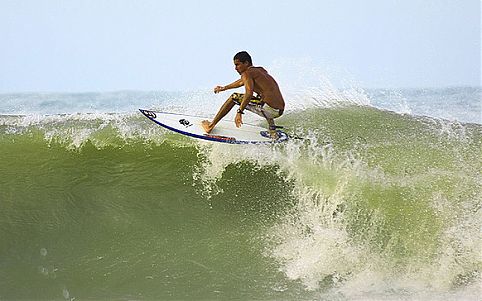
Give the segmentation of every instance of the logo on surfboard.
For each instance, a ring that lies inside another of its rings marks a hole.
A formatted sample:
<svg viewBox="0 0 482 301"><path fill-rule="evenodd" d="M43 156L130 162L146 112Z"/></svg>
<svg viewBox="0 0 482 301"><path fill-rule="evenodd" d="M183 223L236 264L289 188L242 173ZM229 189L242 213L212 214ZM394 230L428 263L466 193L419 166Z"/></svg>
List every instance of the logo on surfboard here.
<svg viewBox="0 0 482 301"><path fill-rule="evenodd" d="M179 123L187 128L188 127L192 126L192 125L188 120L184 119L180 119L179 122Z"/></svg>
<svg viewBox="0 0 482 301"><path fill-rule="evenodd" d="M141 110L141 111L145 116L149 118L154 119L157 117L155 113L152 111L145 110Z"/></svg>

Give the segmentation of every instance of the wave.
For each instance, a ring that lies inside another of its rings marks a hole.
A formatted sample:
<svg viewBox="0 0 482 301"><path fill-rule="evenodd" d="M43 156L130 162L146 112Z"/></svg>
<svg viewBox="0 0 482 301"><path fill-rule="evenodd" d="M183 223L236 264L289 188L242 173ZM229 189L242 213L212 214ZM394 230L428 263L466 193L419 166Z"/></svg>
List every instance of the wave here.
<svg viewBox="0 0 482 301"><path fill-rule="evenodd" d="M103 113L38 116L0 116L0 152L3 158L2 170L3 198L8 201L0 221L16 235L26 238L25 228L15 229L18 220L27 224L38 223L47 228L67 222L72 215L79 220L86 211L95 214L115 232L127 221L133 223L152 218L150 210L159 210L167 219L165 227L175 229L182 220L198 221L197 227L183 228L184 236L194 237L207 226L216 229L227 227L233 237L248 235L248 240L234 241L223 234L219 238L208 236L209 245L217 246L227 254L234 254L246 244L256 246L255 262L270 262L284 277L273 279L273 270L267 267L258 272L263 279L252 292L267 299L292 296L302 299L323 296L350 299L410 296L423 299L446 294L472 299L481 280L480 231L482 148L482 126L475 124L464 124L438 119L398 114L364 106L345 105L322 109L314 108L288 113L280 122L299 138L275 146L227 145L198 141L169 132L151 123L140 114ZM35 194L46 202L54 195L64 196L62 208L48 222L20 211L18 207L36 206L31 199ZM137 204L124 199L115 189L132 196L140 191L161 195L167 190L177 202L161 201ZM188 259L207 274L210 260L202 255ZM176 240L164 232L153 236L154 241ZM145 265L132 266L132 273L139 276ZM220 217L226 211L230 212L232 226ZM179 262L175 260L165 269L178 269ZM244 258L245 262L234 269L250 265L251 258ZM25 176L32 181L21 182L14 180ZM102 203L93 202L99 195L103 196ZM149 209L130 211L124 208L144 208ZM95 270L94 263L82 265ZM105 236L86 239L95 242ZM210 216L211 221L203 220L200 216ZM13 189L24 192L13 195ZM231 243L222 246L223 240Z"/></svg>

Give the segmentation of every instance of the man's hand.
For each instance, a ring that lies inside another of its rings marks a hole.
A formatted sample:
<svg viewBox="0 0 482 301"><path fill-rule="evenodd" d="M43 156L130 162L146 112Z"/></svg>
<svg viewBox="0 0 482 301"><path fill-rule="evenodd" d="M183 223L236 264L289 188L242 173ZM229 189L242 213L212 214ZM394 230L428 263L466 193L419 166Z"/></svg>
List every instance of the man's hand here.
<svg viewBox="0 0 482 301"><path fill-rule="evenodd" d="M237 113L235 119L235 123L237 128L241 127L242 123L242 115L241 113Z"/></svg>
<svg viewBox="0 0 482 301"><path fill-rule="evenodd" d="M214 93L216 94L220 92L225 90L225 87L220 86L216 86L214 89Z"/></svg>

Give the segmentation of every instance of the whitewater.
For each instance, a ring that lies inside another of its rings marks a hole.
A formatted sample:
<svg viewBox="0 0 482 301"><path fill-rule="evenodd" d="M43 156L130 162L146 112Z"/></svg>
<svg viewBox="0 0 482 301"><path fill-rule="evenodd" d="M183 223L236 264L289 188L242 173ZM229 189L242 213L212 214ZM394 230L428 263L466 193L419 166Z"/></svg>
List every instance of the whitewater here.
<svg viewBox="0 0 482 301"><path fill-rule="evenodd" d="M316 85L298 87L282 84L288 110L277 122L298 139L275 145L231 145L194 140L168 131L152 123L138 112L138 108L211 116L230 94L214 95L210 89L191 91L127 91L88 93L17 93L0 95L0 300L415 300L480 300L482 279L482 217L482 125L480 87L460 87L421 89L365 89L354 87L336 88L324 79ZM257 116L246 114L246 122L265 125Z"/></svg>

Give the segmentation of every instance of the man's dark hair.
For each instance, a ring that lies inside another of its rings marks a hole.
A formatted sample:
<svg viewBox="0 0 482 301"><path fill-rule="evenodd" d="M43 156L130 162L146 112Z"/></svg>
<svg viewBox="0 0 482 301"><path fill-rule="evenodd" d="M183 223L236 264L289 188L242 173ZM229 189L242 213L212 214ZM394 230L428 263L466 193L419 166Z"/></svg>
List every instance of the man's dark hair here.
<svg viewBox="0 0 482 301"><path fill-rule="evenodd" d="M252 65L252 60L250 55L245 51L240 51L242 52L239 52L235 55L233 60L238 60L243 63L248 62Z"/></svg>

